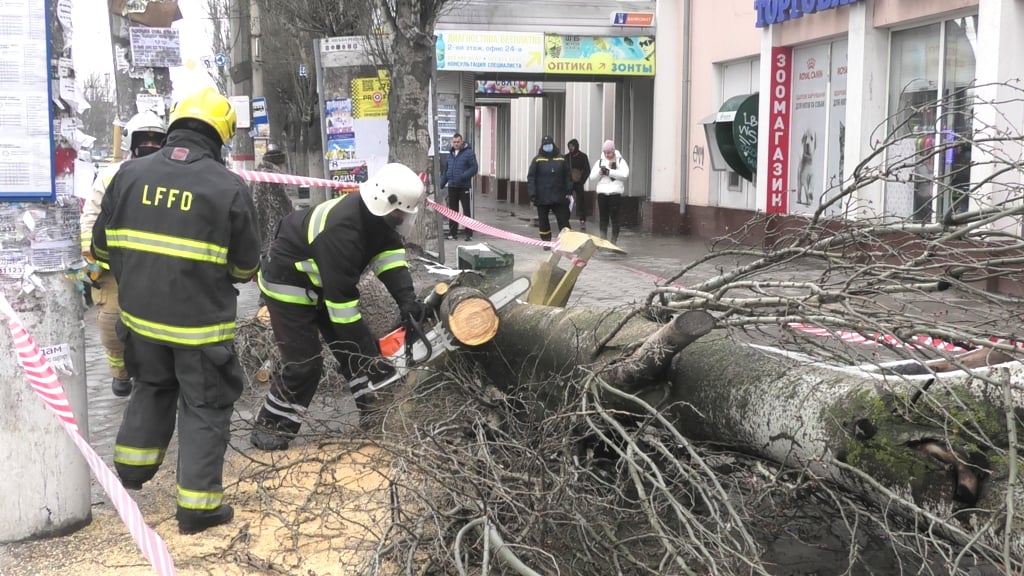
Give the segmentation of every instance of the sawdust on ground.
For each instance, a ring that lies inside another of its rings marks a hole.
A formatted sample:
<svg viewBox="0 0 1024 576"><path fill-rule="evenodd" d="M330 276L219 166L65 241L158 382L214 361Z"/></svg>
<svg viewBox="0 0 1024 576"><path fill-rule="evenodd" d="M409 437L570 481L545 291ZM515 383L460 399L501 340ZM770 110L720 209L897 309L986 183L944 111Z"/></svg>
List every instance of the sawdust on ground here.
<svg viewBox="0 0 1024 576"><path fill-rule="evenodd" d="M328 452L309 445L300 445L279 453L229 452L225 468L226 500L236 508L234 521L193 536L179 535L175 518L175 466L165 466L141 492L133 493L149 525L164 539L180 575L300 574L310 576L355 574L366 564L370 550L367 543L386 529L387 519L386 459L378 449L368 445ZM96 575L151 576L154 572L108 501L93 503L91 524L67 536L8 545L0 553L0 573L5 576Z"/></svg>

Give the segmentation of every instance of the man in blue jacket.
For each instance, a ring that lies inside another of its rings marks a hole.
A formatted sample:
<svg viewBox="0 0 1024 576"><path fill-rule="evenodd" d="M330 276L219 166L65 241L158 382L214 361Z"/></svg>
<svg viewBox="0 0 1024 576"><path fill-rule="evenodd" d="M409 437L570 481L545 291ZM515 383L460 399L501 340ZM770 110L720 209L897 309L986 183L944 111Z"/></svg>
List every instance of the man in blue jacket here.
<svg viewBox="0 0 1024 576"><path fill-rule="evenodd" d="M470 190L473 177L478 173L478 164L474 151L468 142L464 142L462 135L457 133L452 136L447 166L441 179L441 188L448 187L448 198L447 205L452 210L458 212L460 203L462 207L462 213L467 217L471 217L471 203ZM458 237L459 225L455 220L450 220L448 240L454 240ZM472 229L465 228L465 237L467 241L472 239Z"/></svg>

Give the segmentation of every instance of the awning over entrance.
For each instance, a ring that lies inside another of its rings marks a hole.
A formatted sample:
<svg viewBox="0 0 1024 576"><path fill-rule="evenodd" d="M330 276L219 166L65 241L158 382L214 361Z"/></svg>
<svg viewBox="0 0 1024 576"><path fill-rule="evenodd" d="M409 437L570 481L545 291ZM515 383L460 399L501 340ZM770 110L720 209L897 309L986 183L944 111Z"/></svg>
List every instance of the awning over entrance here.
<svg viewBox="0 0 1024 576"><path fill-rule="evenodd" d="M757 161L758 113L758 93L731 97L723 103L718 112L710 115L702 120L711 154L712 169L717 170L732 170L748 181L752 181L756 171Z"/></svg>

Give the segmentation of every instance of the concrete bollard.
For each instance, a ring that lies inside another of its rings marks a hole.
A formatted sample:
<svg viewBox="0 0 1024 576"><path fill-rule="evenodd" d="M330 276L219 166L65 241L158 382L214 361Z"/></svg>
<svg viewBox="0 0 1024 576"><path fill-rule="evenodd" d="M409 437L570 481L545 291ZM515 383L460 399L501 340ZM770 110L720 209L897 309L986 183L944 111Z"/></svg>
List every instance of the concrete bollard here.
<svg viewBox="0 0 1024 576"><path fill-rule="evenodd" d="M2 319L0 329L0 422L0 460L4 467L0 489L0 543L68 534L91 522L91 489L89 468L84 458L69 437L57 416L45 405L30 386L18 361L6 319ZM71 404L83 437L88 438L87 398L85 382L85 349L82 300L72 284L59 273L38 274L42 284L35 294L25 295L20 292L21 282L4 279L0 286L38 346L50 352L51 361Z"/></svg>

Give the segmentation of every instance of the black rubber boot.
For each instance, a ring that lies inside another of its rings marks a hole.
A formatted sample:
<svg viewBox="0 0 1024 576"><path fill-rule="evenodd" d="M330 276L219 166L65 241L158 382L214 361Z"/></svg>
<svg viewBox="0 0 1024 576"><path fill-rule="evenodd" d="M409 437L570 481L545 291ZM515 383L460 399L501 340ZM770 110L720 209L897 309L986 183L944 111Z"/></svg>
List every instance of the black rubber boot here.
<svg viewBox="0 0 1024 576"><path fill-rule="evenodd" d="M250 439L253 446L264 451L278 451L288 449L291 440L295 435L291 433L265 426L260 424L256 424L253 429Z"/></svg>
<svg viewBox="0 0 1024 576"><path fill-rule="evenodd" d="M133 382L130 378L124 379L116 377L112 377L111 388L113 394L118 397L126 397L130 395L133 387Z"/></svg>
<svg viewBox="0 0 1024 576"><path fill-rule="evenodd" d="M195 534L203 531L209 528L224 524L231 521L234 515L233 508L229 505L224 504L213 510L205 511L201 511L186 509L178 507L176 514L180 534Z"/></svg>

